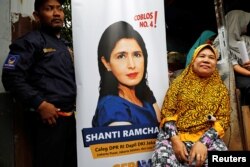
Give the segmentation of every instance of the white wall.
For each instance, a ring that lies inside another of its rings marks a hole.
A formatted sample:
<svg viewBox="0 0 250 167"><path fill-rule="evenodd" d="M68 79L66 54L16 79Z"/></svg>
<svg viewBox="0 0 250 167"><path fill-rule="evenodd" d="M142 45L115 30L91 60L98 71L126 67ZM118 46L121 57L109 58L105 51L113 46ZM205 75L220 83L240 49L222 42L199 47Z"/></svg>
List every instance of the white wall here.
<svg viewBox="0 0 250 167"><path fill-rule="evenodd" d="M8 0L0 0L0 27L1 25L0 32L0 77L2 74L2 66L6 56L7 56L8 52L8 46L11 40L11 32L10 15L10 1ZM0 82L0 92L4 92L4 88L3 87L2 82Z"/></svg>
<svg viewBox="0 0 250 167"><path fill-rule="evenodd" d="M11 10L11 13L18 13L22 14L23 18L25 16L31 16L34 8L34 1L36 0L10 0L11 2L10 6ZM1 2L2 0L0 0ZM4 0L5 1L7 0Z"/></svg>
<svg viewBox="0 0 250 167"><path fill-rule="evenodd" d="M0 48L0 77L2 74L2 66L7 55L9 51L9 49L8 47L11 42L11 23L18 21L18 17L14 17L19 15L20 13L23 17L28 16L32 16L34 0L0 0ZM0 92L4 92L5 91L3 87L1 80L0 82Z"/></svg>

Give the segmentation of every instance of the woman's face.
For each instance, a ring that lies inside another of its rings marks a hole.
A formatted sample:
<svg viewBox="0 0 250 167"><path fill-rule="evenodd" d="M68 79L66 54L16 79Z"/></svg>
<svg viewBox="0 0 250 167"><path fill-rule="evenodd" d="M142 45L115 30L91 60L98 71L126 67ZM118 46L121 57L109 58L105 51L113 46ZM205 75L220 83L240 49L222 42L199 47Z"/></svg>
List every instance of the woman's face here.
<svg viewBox="0 0 250 167"><path fill-rule="evenodd" d="M217 60L216 55L209 49L206 48L199 52L195 60L194 61L193 66L193 70L198 76L203 77L207 77L211 76L213 72L214 72L216 68Z"/></svg>
<svg viewBox="0 0 250 167"><path fill-rule="evenodd" d="M129 38L123 38L118 41L115 46L111 53L110 60L108 63L102 56L102 61L107 69L107 70L112 72L115 77L116 77L120 84L131 87L136 86L142 80L144 72L144 56L141 48L135 39Z"/></svg>

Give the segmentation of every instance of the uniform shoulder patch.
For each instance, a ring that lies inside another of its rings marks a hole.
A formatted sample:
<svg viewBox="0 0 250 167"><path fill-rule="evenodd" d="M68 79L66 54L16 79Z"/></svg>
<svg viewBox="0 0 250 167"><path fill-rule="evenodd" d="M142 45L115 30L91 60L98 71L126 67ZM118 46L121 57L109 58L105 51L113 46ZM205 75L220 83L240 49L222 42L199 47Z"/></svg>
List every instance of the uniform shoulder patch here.
<svg viewBox="0 0 250 167"><path fill-rule="evenodd" d="M5 61L4 66L3 64L3 69L10 69L14 70L18 61L19 61L20 57L20 55L9 54L6 60Z"/></svg>

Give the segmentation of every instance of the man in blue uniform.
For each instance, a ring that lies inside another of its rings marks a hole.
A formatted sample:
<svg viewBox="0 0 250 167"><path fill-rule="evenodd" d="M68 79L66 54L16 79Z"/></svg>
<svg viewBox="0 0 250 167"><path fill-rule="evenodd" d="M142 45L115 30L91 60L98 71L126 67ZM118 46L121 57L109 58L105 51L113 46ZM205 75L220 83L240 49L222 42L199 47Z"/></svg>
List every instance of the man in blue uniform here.
<svg viewBox="0 0 250 167"><path fill-rule="evenodd" d="M34 136L35 141L34 148L34 167L77 167L76 144L76 131L74 111L75 107L76 91L75 76L72 56L66 41L61 38L60 31L64 23L64 13L62 7L64 0L35 0L35 10L33 14L40 26L39 30L33 31L19 38L10 45L10 52L3 66L2 81L5 88L8 91L18 100L28 108L32 110L34 115L33 120L35 129Z"/></svg>

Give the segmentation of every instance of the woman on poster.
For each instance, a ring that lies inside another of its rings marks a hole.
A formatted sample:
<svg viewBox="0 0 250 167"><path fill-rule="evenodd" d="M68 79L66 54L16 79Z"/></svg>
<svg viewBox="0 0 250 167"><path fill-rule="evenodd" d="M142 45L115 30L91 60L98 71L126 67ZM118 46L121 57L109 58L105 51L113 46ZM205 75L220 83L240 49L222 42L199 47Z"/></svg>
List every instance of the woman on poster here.
<svg viewBox="0 0 250 167"><path fill-rule="evenodd" d="M148 85L147 76L147 67L148 53L143 39L139 33L129 24L123 21L118 21L109 26L102 35L98 47L98 63L100 78L99 93L99 97L96 110L92 122L93 127L124 125L141 125L143 124L156 125L160 122L159 109L156 100L151 90Z"/></svg>

